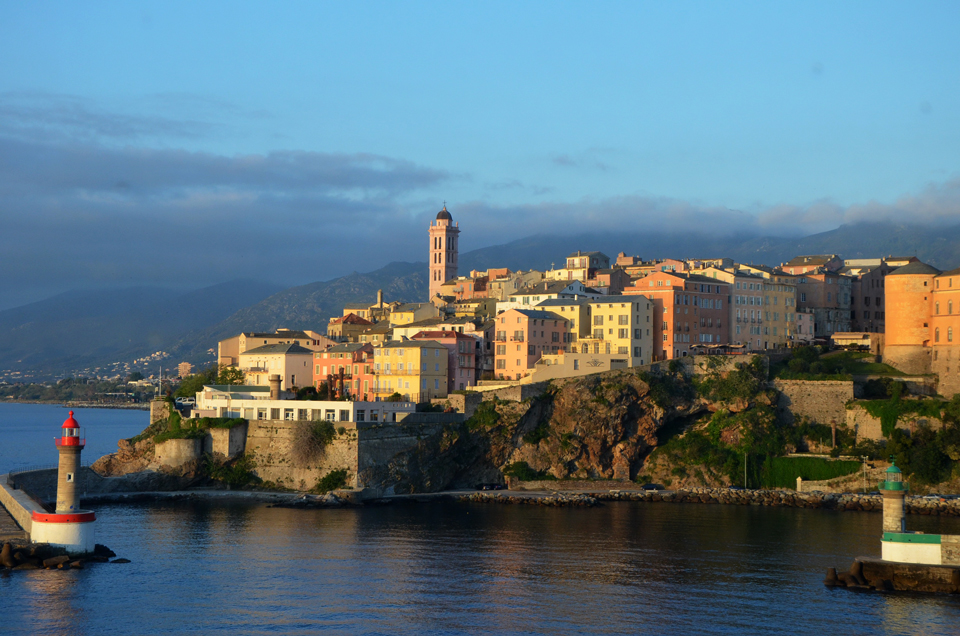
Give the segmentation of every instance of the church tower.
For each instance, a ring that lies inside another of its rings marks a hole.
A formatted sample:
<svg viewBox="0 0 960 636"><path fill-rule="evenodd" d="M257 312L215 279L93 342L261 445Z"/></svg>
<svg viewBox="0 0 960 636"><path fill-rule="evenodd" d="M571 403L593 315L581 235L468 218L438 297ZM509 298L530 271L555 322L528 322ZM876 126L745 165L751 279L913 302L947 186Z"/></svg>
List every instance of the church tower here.
<svg viewBox="0 0 960 636"><path fill-rule="evenodd" d="M458 242L459 228L452 221L452 217L444 205L443 209L437 214L436 221L432 223L429 229L430 240L429 293L431 299L439 292L442 284L457 276L458 258Z"/></svg>

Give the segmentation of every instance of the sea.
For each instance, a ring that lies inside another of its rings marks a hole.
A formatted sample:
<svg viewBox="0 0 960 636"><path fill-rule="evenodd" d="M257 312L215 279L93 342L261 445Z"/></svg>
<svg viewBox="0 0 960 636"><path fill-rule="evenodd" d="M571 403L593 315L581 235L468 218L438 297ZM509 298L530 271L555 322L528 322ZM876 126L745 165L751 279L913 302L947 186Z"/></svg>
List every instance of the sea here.
<svg viewBox="0 0 960 636"><path fill-rule="evenodd" d="M590 509L446 502L399 504L344 509L294 510L247 502L177 502L98 505L97 539L131 563L91 565L79 571L0 572L0 634L652 634L812 634L915 635L960 633L960 597L829 590L822 582L827 567L847 568L855 555L879 555L880 514L874 513L711 505L616 502ZM55 406L0 404L0 474L20 466L54 463L57 454L52 441L67 412ZM86 429L88 459L113 450L118 438L132 436L147 426L146 412L78 409L75 416ZM910 516L911 529L960 534L960 520Z"/></svg>

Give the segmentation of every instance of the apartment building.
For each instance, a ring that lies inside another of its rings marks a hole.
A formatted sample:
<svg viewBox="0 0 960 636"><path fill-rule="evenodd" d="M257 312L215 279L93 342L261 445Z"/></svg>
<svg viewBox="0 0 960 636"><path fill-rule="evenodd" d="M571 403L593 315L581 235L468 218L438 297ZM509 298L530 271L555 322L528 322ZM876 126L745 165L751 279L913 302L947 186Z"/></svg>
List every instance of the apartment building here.
<svg viewBox="0 0 960 636"><path fill-rule="evenodd" d="M699 271L701 275L727 283L730 287L731 295L728 305L728 321L731 331L730 340L731 344L739 345L750 351L758 351L763 349L764 311L763 313L765 279L761 275L743 270L729 270L710 266Z"/></svg>
<svg viewBox="0 0 960 636"><path fill-rule="evenodd" d="M805 310L814 315L815 338L827 338L837 332L851 332L852 279L835 272L823 270L816 270L792 277L796 288L797 308Z"/></svg>
<svg viewBox="0 0 960 636"><path fill-rule="evenodd" d="M447 366L448 373L447 382L447 391L464 390L476 385L478 366L477 361L478 355L482 355L483 342L482 336L465 334L453 331L432 330L418 333L411 339L415 341L432 341L443 345L447 350L448 359Z"/></svg>
<svg viewBox="0 0 960 636"><path fill-rule="evenodd" d="M313 384L312 361L315 352L297 344L269 344L244 351L239 356L239 368L244 374L245 384L257 386L269 386L269 376L275 374L281 377L281 390L287 391Z"/></svg>
<svg viewBox="0 0 960 636"><path fill-rule="evenodd" d="M544 353L555 353L563 348L567 331L567 320L556 313L539 309L510 309L496 316L495 357L494 375L498 379L518 380L530 374L535 364Z"/></svg>
<svg viewBox="0 0 960 636"><path fill-rule="evenodd" d="M882 259L873 259L867 263L848 261L839 273L852 278L851 305L851 329L856 332L884 333L885 329L885 280L887 275L895 269Z"/></svg>
<svg viewBox="0 0 960 636"><path fill-rule="evenodd" d="M329 375L338 377L342 369L344 378L344 387L351 398L367 400L371 393L371 388L374 384L373 363L373 346L367 343L343 343L330 348L322 352L314 353L314 364L313 385L318 389L327 382Z"/></svg>
<svg viewBox="0 0 960 636"><path fill-rule="evenodd" d="M730 295L730 287L728 283L697 274L688 274L668 272L655 272L638 281L633 287L625 288L624 295L644 295L652 301L652 334L653 360L668 360L689 355L692 347L703 344L728 344L730 340L728 299Z"/></svg>
<svg viewBox="0 0 960 636"><path fill-rule="evenodd" d="M406 400L421 403L436 398L446 397L448 393L448 354L446 346L434 341L393 341L374 347L373 360L375 378L371 391L373 399L382 400L398 392Z"/></svg>
<svg viewBox="0 0 960 636"><path fill-rule="evenodd" d="M245 332L218 342L218 365L235 366L239 365L239 355L249 349L266 345L283 344L297 344L313 351L319 351L335 344L333 340L319 333L309 330L293 330L280 328L273 332Z"/></svg>

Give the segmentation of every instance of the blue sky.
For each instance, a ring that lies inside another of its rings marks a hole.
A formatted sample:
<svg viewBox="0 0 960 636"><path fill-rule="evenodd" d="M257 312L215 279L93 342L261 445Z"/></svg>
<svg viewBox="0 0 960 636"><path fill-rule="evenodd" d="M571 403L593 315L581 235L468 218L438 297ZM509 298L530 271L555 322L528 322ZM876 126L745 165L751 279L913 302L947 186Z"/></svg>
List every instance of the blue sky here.
<svg viewBox="0 0 960 636"><path fill-rule="evenodd" d="M0 269L36 272L31 286L1 287L1 308L71 286L182 282L189 272L155 262L160 255L203 254L220 263L229 252L216 246L259 245L246 276L284 257L293 234L298 255L335 234L352 240L333 242L281 282L302 283L350 272L342 262L367 257L373 267L394 260L424 260L423 225L445 199L464 229L462 246L467 250L542 231L693 223L711 230L774 234L811 233L863 218L911 216L931 223L956 220L960 170L960 4L863 2L352 3L3 3L0 14L0 221L15 230L0 238ZM84 256L65 276L61 263L36 257L73 247ZM213 266L205 283L229 278L227 269Z"/></svg>

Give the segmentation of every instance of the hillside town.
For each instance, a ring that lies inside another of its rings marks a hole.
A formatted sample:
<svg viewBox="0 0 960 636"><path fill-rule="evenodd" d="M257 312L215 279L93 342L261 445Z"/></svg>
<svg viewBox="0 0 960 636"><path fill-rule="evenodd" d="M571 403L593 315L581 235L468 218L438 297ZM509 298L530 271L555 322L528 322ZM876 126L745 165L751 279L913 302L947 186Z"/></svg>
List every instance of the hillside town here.
<svg viewBox="0 0 960 636"><path fill-rule="evenodd" d="M315 330L278 329L271 333L244 332L218 343L218 365L239 369L245 385L267 387L271 376L279 376L280 392L310 387L332 397L371 402L390 400L423 404L462 391L482 391L652 364L700 354L744 355L814 344L860 348L907 372L949 374L954 325L960 313L960 270L941 272L910 255L847 260L836 254L800 255L776 267L743 263L720 257L645 260L622 252L613 257L586 248L566 255L562 269L520 271L498 268L460 273L458 269L459 225L444 205L429 228L429 297L420 302L400 302L378 293L375 302L346 304L341 314ZM952 396L955 382L945 378L941 388Z"/></svg>

